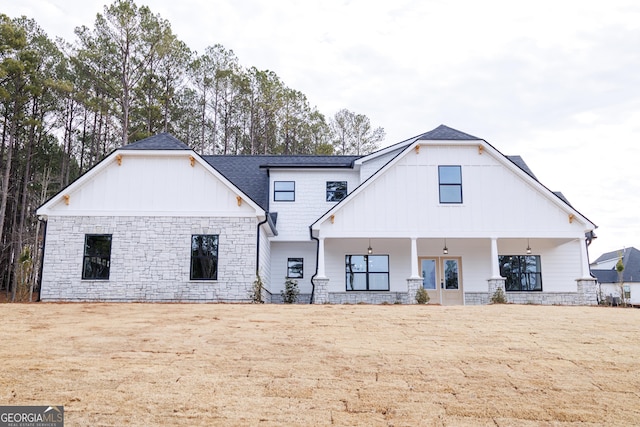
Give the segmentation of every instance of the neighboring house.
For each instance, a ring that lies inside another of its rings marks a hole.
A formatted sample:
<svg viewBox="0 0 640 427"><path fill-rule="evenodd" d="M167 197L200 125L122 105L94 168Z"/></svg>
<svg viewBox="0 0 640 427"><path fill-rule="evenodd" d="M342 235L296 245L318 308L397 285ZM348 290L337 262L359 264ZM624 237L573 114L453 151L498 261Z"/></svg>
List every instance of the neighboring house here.
<svg viewBox="0 0 640 427"><path fill-rule="evenodd" d="M160 134L120 148L40 207L37 214L47 223L41 289L42 301L248 301L257 272L265 284L264 297L267 302L278 302L287 277L298 281L302 301L320 303L414 303L418 287L426 288L434 304L487 304L497 288L504 288L510 302L545 304L596 304L595 280L590 276L587 248L596 226L559 195L541 184L519 156L505 156L484 140L443 126L366 156L201 156L169 134Z"/></svg>
<svg viewBox="0 0 640 427"><path fill-rule="evenodd" d="M608 297L611 302L614 296L634 305L640 305L640 250L631 247L606 253L597 258L591 265L591 272L597 279L599 290L599 297L604 300ZM624 268L622 275L622 284L620 281L620 276L616 269L616 265L621 257ZM625 293L623 300L622 295L623 289Z"/></svg>

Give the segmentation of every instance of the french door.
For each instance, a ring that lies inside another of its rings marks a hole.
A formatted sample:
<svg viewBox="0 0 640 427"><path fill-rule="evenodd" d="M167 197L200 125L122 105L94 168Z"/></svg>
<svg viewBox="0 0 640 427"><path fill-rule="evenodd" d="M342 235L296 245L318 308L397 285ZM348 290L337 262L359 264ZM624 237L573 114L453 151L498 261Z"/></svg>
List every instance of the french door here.
<svg viewBox="0 0 640 427"><path fill-rule="evenodd" d="M461 275L461 259L458 257L421 257L419 260L420 269L423 280L423 287L429 295L430 299L430 303L445 305L462 305L464 302Z"/></svg>

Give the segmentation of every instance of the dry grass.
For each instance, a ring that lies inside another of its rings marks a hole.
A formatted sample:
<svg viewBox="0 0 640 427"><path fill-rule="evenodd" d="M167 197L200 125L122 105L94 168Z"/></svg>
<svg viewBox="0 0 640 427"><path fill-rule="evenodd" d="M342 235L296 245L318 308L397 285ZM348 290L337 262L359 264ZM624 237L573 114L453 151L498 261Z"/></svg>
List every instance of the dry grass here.
<svg viewBox="0 0 640 427"><path fill-rule="evenodd" d="M67 426L235 425L264 426L360 425L364 426L473 425L509 426L570 425L637 425L640 421L640 310L585 307L554 307L502 305L471 307L342 305L338 306L183 304L1 304L0 311L3 321L0 333L0 403L11 405L64 405Z"/></svg>

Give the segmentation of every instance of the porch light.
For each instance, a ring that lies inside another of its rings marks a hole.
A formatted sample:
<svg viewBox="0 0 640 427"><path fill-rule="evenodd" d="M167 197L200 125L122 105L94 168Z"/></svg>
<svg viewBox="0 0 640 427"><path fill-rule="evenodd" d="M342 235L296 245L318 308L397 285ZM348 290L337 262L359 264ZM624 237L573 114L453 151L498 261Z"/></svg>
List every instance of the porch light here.
<svg viewBox="0 0 640 427"><path fill-rule="evenodd" d="M372 254L373 250L371 246L370 239L369 240L369 245L367 251L367 252L369 255Z"/></svg>
<svg viewBox="0 0 640 427"><path fill-rule="evenodd" d="M443 254L448 254L448 250L446 242L446 238L445 237L444 242Z"/></svg>
<svg viewBox="0 0 640 427"><path fill-rule="evenodd" d="M529 239L527 239L527 243L526 254L531 254L532 252L529 242Z"/></svg>

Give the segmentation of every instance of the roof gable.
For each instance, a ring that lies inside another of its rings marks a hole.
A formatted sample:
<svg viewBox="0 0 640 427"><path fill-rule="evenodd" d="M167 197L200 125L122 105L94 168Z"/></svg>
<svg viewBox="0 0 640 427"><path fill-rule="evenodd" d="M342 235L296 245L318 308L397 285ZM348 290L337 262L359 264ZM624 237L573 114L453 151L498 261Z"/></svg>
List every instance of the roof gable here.
<svg viewBox="0 0 640 427"><path fill-rule="evenodd" d="M480 138L473 136L449 127L444 125L441 125L436 128L417 137L418 140L458 140L462 141L467 140L481 140Z"/></svg>
<svg viewBox="0 0 640 427"><path fill-rule="evenodd" d="M371 185L402 159L415 149L416 154L420 153L420 146L474 147L477 145L477 154L490 153L494 159L513 172L532 187L536 189L543 199L546 199L568 214L570 225L575 218L580 218L580 222L590 229L597 228L594 224L571 206L563 195L558 192L553 192L540 183L524 161L520 156L506 156L486 141L460 131L441 125L435 129L403 143L405 144L398 154L345 198L312 224L312 229L317 229L326 221L331 218L362 191ZM362 162L363 158L357 161Z"/></svg>
<svg viewBox="0 0 640 427"><path fill-rule="evenodd" d="M119 149L123 150L192 150L187 145L170 134L165 132L138 141L124 146Z"/></svg>

